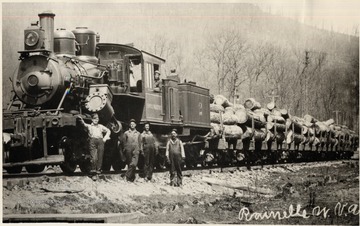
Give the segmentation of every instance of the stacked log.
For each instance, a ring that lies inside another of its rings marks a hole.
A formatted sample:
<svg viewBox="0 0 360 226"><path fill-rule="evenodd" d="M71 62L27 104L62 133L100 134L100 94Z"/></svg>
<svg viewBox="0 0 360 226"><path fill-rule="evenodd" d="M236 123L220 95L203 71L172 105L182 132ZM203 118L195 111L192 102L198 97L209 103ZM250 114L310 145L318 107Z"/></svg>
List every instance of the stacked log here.
<svg viewBox="0 0 360 226"><path fill-rule="evenodd" d="M224 108L228 107L232 107L233 105L232 103L227 100L227 98L222 95L216 95L214 99L214 104L220 106L224 107Z"/></svg>
<svg viewBox="0 0 360 226"><path fill-rule="evenodd" d="M267 104L267 107L270 111L274 109L276 106L274 102L271 102Z"/></svg>
<svg viewBox="0 0 360 226"><path fill-rule="evenodd" d="M210 110L210 119L211 123L215 123L220 124L220 113L212 112Z"/></svg>
<svg viewBox="0 0 360 226"><path fill-rule="evenodd" d="M253 98L249 98L245 101L244 106L245 108L254 111L252 110L260 109L261 107L260 103L258 102Z"/></svg>
<svg viewBox="0 0 360 226"><path fill-rule="evenodd" d="M266 120L264 116L260 113L256 113L251 111L247 111L247 122L246 120L245 125L249 127L253 127L257 129L261 129L265 127L266 125Z"/></svg>
<svg viewBox="0 0 360 226"><path fill-rule="evenodd" d="M285 134L287 127L286 118L288 118L288 113L286 109L278 109L275 104L274 102L271 102L266 105L269 113L267 117L267 122L266 127L269 132L268 139L269 137L268 141L275 141L278 143L282 143L286 140Z"/></svg>
<svg viewBox="0 0 360 226"><path fill-rule="evenodd" d="M242 129L239 126L235 125L224 125L224 133L226 138L241 139L241 137L243 133Z"/></svg>
<svg viewBox="0 0 360 226"><path fill-rule="evenodd" d="M223 95L218 95L214 97L214 103L210 105L210 116L211 126L213 127L216 134L224 134L225 138L231 138L240 139L243 133L241 127L237 126L238 121L239 121L237 116L235 113L236 111L240 111L245 108L240 105L234 105L228 101Z"/></svg>
<svg viewBox="0 0 360 226"><path fill-rule="evenodd" d="M247 98L243 105L230 103L223 95L216 95L210 107L210 113L211 125L214 129L216 134L223 132L225 138L246 139L253 139L258 142L269 142L276 141L279 143L285 143L289 144L293 143L297 145L302 144L308 144L313 146L324 145L330 145L333 147L337 145L354 146L359 143L359 137L355 132L350 130L345 126L336 125L334 119L329 119L325 121L321 121L308 114L301 118L295 116L291 116L287 110L278 108L273 102L267 104L266 108L262 108L260 103L253 98Z"/></svg>
<svg viewBox="0 0 360 226"><path fill-rule="evenodd" d="M248 115L246 110L244 109L239 109L235 111L235 114L237 118L237 122L238 124L242 124L246 123L248 119Z"/></svg>
<svg viewBox="0 0 360 226"><path fill-rule="evenodd" d="M286 143L290 145L293 141L295 145L306 144L312 145L318 143L315 138L314 134L313 123L314 119L311 115L306 115L306 117L302 118L301 118L294 116L289 116L286 123L287 129L290 131L287 135Z"/></svg>
<svg viewBox="0 0 360 226"><path fill-rule="evenodd" d="M270 112L268 109L262 108L260 103L253 98L249 98L245 100L244 106L246 110L245 113L243 110L242 115L246 114L246 117L241 117L247 120L240 120L239 123L242 127L246 127L245 137L254 138L255 143L256 142L262 142L267 140L268 138L268 134L267 136L268 131L266 128L267 119L270 114Z"/></svg>
<svg viewBox="0 0 360 226"><path fill-rule="evenodd" d="M301 134L305 136L304 143L308 143L310 145L330 145L334 147L338 145L342 145L349 146L353 145L355 141L358 137L356 133L351 133L349 129L345 126L336 125L334 119L329 119L325 121L320 121L310 115L306 115L302 118L296 117L294 116L289 119L286 124L288 129L293 131L293 136L300 136L300 125L301 127ZM301 138L297 137L293 140L298 140ZM354 134L354 139L353 137L349 134ZM290 141L291 139L286 140Z"/></svg>

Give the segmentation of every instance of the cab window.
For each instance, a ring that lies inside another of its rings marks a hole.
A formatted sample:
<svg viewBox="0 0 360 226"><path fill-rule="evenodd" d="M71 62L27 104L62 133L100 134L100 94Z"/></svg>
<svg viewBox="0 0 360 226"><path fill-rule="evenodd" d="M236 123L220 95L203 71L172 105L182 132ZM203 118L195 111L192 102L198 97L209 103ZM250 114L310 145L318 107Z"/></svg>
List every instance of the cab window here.
<svg viewBox="0 0 360 226"><path fill-rule="evenodd" d="M154 89L155 77L155 71L160 69L159 65L158 64L154 64L147 62L145 64L145 71L146 81L146 85L145 87L149 89Z"/></svg>

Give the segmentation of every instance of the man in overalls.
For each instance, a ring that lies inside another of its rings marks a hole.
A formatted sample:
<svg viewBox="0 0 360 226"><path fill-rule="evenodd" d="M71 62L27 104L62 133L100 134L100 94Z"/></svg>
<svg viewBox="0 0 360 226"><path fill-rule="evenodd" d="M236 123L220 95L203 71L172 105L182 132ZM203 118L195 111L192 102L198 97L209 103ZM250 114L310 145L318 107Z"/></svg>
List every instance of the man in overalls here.
<svg viewBox="0 0 360 226"><path fill-rule="evenodd" d="M143 150L144 162L143 172L145 177L145 181L150 181L152 178L154 164L155 158L158 152L155 138L153 134L151 133L150 128L150 124L151 123L147 122L144 125L144 130L142 134L141 135L141 149Z"/></svg>
<svg viewBox="0 0 360 226"><path fill-rule="evenodd" d="M136 129L136 123L134 119L130 119L130 126L129 130L124 133L124 146L126 158L127 166L128 164L128 169L125 175L126 176L126 180L132 182L135 180L135 173L138 162L139 156L141 149L140 142L141 144L141 135Z"/></svg>
<svg viewBox="0 0 360 226"><path fill-rule="evenodd" d="M166 155L167 159L170 164L170 186L181 186L182 184L182 173L181 166L182 162L185 158L185 153L182 141L181 140L177 138L177 130L173 129L171 133L171 139L167 142L166 149Z"/></svg>

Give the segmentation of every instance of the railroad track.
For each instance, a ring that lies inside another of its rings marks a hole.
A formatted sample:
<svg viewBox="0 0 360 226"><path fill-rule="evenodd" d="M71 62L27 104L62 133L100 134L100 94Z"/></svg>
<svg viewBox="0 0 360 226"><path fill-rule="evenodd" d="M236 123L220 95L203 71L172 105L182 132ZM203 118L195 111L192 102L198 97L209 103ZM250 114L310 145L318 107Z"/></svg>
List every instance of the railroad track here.
<svg viewBox="0 0 360 226"><path fill-rule="evenodd" d="M36 181L37 178L42 178L46 177L51 178L60 178L84 176L89 176L81 171L78 167L73 174L69 175L61 171L60 167L56 166L57 167L50 167L46 169L40 173L29 173L25 171L21 173L17 174L9 174L3 171L3 182L13 179L24 179L30 181ZM189 169L184 168L184 176L189 176L195 174L206 174L210 172L233 172L237 170L244 171L249 170L248 167L242 164L237 166L232 165L220 167L221 166L200 166L200 163L197 167ZM358 162L358 159L348 159L344 160L325 161L303 162L279 163L275 164L255 165L251 165L250 170L258 170L271 168L276 167L281 167L290 171L292 171L288 169L289 166L300 165L304 165L302 166L330 162ZM124 169L120 171L115 171L103 172L102 175L111 177L124 174L127 171ZM169 171L168 169L154 169L155 174ZM139 173L139 170L136 172Z"/></svg>

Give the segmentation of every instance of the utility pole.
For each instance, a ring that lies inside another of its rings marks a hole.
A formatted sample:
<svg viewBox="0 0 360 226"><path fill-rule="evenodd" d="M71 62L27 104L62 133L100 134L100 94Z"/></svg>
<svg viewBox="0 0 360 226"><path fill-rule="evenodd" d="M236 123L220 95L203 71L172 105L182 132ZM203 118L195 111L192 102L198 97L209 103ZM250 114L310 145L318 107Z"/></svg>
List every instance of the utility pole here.
<svg viewBox="0 0 360 226"><path fill-rule="evenodd" d="M279 96L280 95L275 95L275 94L274 90L273 90L271 95L268 95L268 97L272 98L272 101L275 105L275 98L278 98Z"/></svg>
<svg viewBox="0 0 360 226"><path fill-rule="evenodd" d="M308 73L306 72L304 73L305 77L305 114L306 114L310 113L308 111ZM305 51L305 67L308 67L309 63L309 53L310 53L309 51Z"/></svg>
<svg viewBox="0 0 360 226"><path fill-rule="evenodd" d="M236 101L239 97L239 95L237 95L237 88L235 88L234 93L234 100L233 101L235 106L236 102Z"/></svg>
<svg viewBox="0 0 360 226"><path fill-rule="evenodd" d="M335 112L336 116L336 124L340 125L339 124L339 113L342 111L336 110L332 112Z"/></svg>

